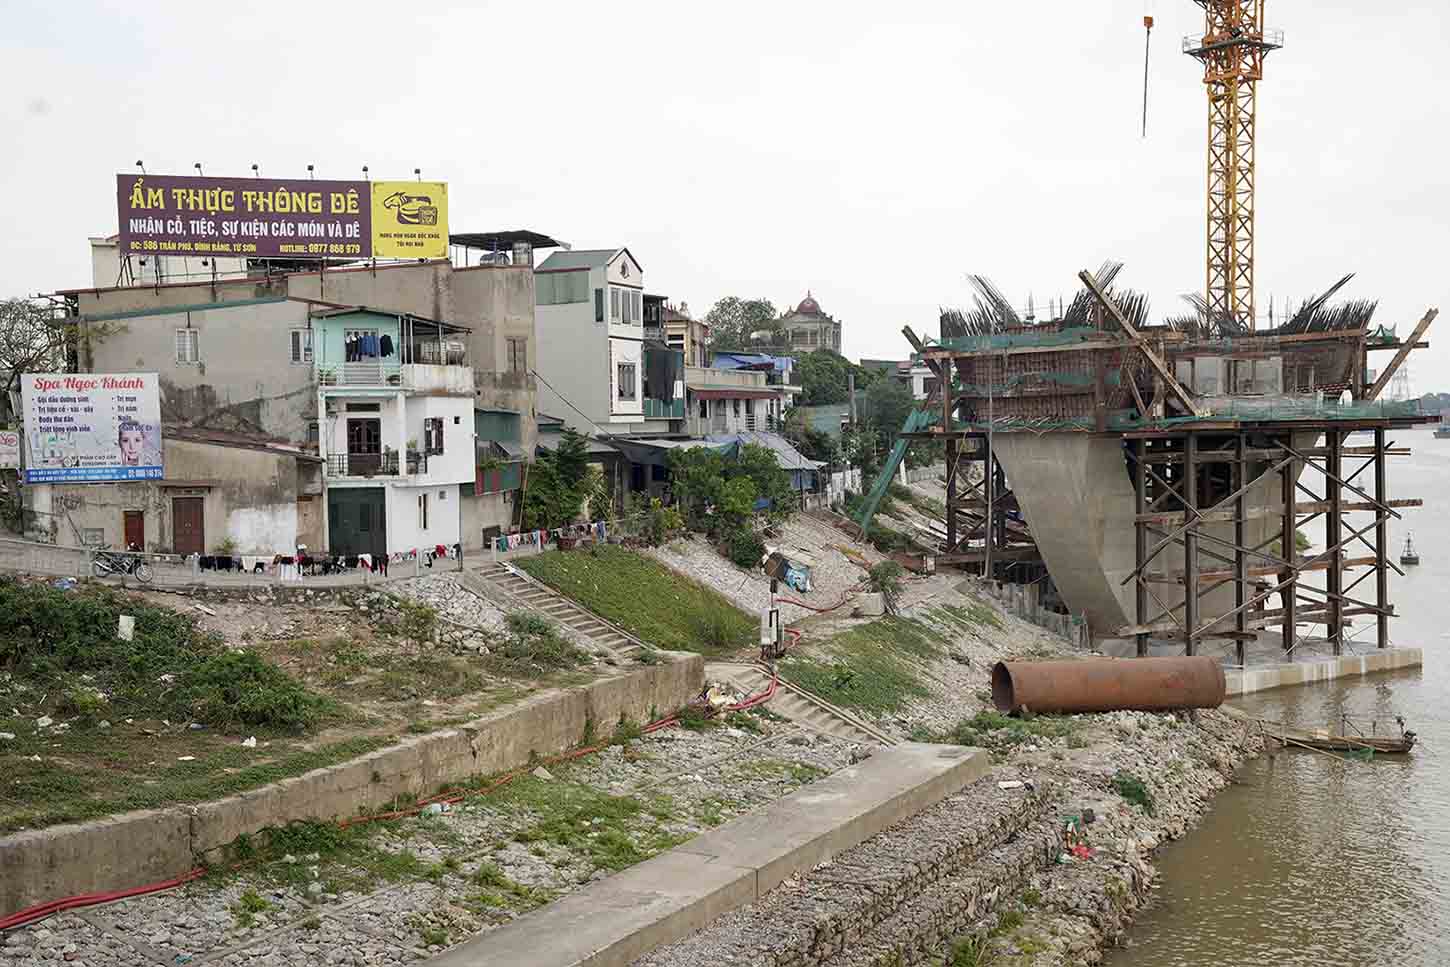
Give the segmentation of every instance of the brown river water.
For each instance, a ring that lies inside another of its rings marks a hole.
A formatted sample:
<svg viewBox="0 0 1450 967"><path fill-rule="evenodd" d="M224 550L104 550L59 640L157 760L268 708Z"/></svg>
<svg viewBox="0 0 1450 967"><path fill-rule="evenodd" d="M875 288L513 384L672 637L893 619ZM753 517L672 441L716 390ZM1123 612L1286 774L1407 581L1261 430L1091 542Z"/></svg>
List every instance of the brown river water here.
<svg viewBox="0 0 1450 967"><path fill-rule="evenodd" d="M1258 967L1264 965L1331 967L1439 967L1450 964L1450 668L1450 510L1443 487L1450 483L1450 440L1435 440L1428 428L1399 433L1395 441L1412 446L1414 455L1390 459L1390 496L1424 498L1428 506L1403 510L1404 519L1390 522L1395 559L1409 530L1424 562L1401 578L1391 572L1391 598L1400 613L1390 624L1394 643L1424 648L1425 668L1253 695L1232 704L1263 717L1311 728L1337 724L1344 713L1367 728L1371 718L1394 727L1393 716L1402 714L1421 741L1410 757L1379 756L1373 762L1339 761L1311 752L1286 751L1248 763L1233 785L1219 794L1199 827L1158 853L1159 881L1152 904L1140 914L1123 947L1107 957L1108 967ZM1360 617L1352 633L1369 643L1352 646L1358 651L1373 648L1373 618ZM1373 597L1373 577L1359 587ZM1323 532L1307 531L1322 548Z"/></svg>

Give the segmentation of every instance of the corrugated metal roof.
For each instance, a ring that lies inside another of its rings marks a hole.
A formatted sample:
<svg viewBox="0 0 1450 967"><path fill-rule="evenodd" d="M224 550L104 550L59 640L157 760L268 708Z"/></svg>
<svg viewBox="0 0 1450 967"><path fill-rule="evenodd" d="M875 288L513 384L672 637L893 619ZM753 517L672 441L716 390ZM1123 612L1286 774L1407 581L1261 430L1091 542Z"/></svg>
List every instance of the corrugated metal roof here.
<svg viewBox="0 0 1450 967"><path fill-rule="evenodd" d="M777 434L760 431L743 431L735 434L707 435L706 439L711 442L749 444L755 444L769 448L775 453L778 464L785 470L815 470L824 464L808 459L798 451L783 437Z"/></svg>

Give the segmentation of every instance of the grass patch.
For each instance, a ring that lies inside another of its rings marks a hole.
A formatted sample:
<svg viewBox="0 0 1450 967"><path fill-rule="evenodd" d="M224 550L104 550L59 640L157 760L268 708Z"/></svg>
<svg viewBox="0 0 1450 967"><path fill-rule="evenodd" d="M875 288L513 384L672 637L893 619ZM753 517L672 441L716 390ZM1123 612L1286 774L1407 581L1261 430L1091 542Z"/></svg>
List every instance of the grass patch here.
<svg viewBox="0 0 1450 967"><path fill-rule="evenodd" d="M46 584L0 579L0 667L8 668L19 682L40 694L55 697L54 711L80 716L84 720L150 716L180 721L195 721L220 729L247 729L296 734L309 731L339 710L335 704L250 651L230 652L219 637L201 632L193 617L134 599L106 587L81 587L65 593ZM115 633L122 613L135 617L134 640L122 642Z"/></svg>
<svg viewBox="0 0 1450 967"><path fill-rule="evenodd" d="M935 741L997 749L1028 743L1036 739L1063 738L1073 736L1078 724L1074 719L1068 716L1043 715L1024 718L1013 718L994 711L983 711L970 718L961 720L951 731L938 737Z"/></svg>
<svg viewBox="0 0 1450 967"><path fill-rule="evenodd" d="M1139 805L1148 816L1152 816L1154 812L1154 801L1151 793L1141 779L1130 772L1121 769L1111 780L1111 784L1115 791L1126 800Z"/></svg>
<svg viewBox="0 0 1450 967"><path fill-rule="evenodd" d="M517 560L516 566L657 648L714 655L729 653L754 643L759 621L734 606L719 593L675 573L645 555L607 545L585 551L549 552Z"/></svg>
<svg viewBox="0 0 1450 967"><path fill-rule="evenodd" d="M239 928L250 928L255 925L257 915L273 910L273 904L263 898L254 889L250 888L240 896L239 901L230 908L236 924Z"/></svg>
<svg viewBox="0 0 1450 967"><path fill-rule="evenodd" d="M491 806L506 811L527 811L535 821L513 835L521 844L546 843L585 856L597 870L621 871L683 841L686 837L670 834L659 828L661 821L670 818L668 799L646 803L635 797L610 795L586 785L557 779L550 781L524 775L490 798Z"/></svg>
<svg viewBox="0 0 1450 967"><path fill-rule="evenodd" d="M840 632L820 645L815 656L792 656L781 661L782 672L789 681L837 705L878 714L895 713L911 698L927 697L928 693L918 661L934 660L942 654L943 637L926 623L911 618L887 617Z"/></svg>
<svg viewBox="0 0 1450 967"><path fill-rule="evenodd" d="M557 628L541 616L528 612L519 611L507 615L508 633L503 640L492 645L486 663L493 671L513 677L538 678L558 671L576 668L587 662L588 656L579 648L559 634Z"/></svg>
<svg viewBox="0 0 1450 967"><path fill-rule="evenodd" d="M481 888L481 892L469 899L479 907L508 909L521 912L529 910L548 902L554 894L550 891L521 884L507 877L500 868L485 860L470 878L473 884Z"/></svg>
<svg viewBox="0 0 1450 967"><path fill-rule="evenodd" d="M248 750L233 744L212 744L206 752L198 748L206 742L198 733L184 733L163 744L154 738L118 736L114 731L105 733L108 749L99 756L90 747L98 733L83 731L66 736L59 754L47 746L41 763L19 756L0 756L0 771L6 778L0 789L0 833L85 820L126 811L212 800L348 760L387 745L392 740L386 737L355 738L309 750L299 750L272 756L261 750ZM176 761L179 748L199 753L192 762ZM65 754L66 744L84 751L73 757Z"/></svg>

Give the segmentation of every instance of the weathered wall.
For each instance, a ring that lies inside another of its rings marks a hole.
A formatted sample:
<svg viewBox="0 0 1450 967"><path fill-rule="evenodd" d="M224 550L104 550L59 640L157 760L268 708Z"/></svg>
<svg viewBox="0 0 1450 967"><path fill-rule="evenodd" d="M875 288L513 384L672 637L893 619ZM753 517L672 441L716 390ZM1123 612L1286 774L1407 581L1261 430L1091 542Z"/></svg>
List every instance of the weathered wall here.
<svg viewBox="0 0 1450 967"><path fill-rule="evenodd" d="M175 311L96 324L112 331L91 341L89 367L92 372L156 372L160 375L162 420L167 423L263 434L297 443L306 443L308 421L315 417L312 364L290 362L290 330L307 327L308 306L295 300L187 311ZM189 328L197 331L198 362L177 362L176 331Z"/></svg>
<svg viewBox="0 0 1450 967"><path fill-rule="evenodd" d="M613 380L610 371L609 346L604 324L594 323L594 307L592 302L537 306L538 355L537 372L543 378L538 388L538 411L563 420L565 425L578 431L593 433L595 424L606 427L610 420L610 396ZM559 395L560 391L568 397L567 402Z"/></svg>
<svg viewBox="0 0 1450 967"><path fill-rule="evenodd" d="M699 692L705 673L701 656L665 653L660 665L638 668L575 688L538 694L458 728L416 737L351 761L206 804L130 813L91 823L59 826L0 837L0 917L32 904L78 893L125 888L185 873L203 856L235 841L239 836L300 819L334 819L377 810L398 797L433 794L443 785L524 765L533 755L548 756L576 746L591 725L606 733L622 718L643 722L653 709L677 709Z"/></svg>
<svg viewBox="0 0 1450 967"><path fill-rule="evenodd" d="M482 534L485 529L494 528L505 534L512 532L517 491L507 491L499 493L488 493L475 497L471 485L461 485L459 489L462 513L461 537L465 551L484 550Z"/></svg>
<svg viewBox="0 0 1450 967"><path fill-rule="evenodd" d="M297 458L265 451L168 438L164 442L165 480L158 482L48 485L49 512L57 517L56 542L63 546L81 546L81 530L101 529L103 543L115 548L124 547L124 512L142 511L147 552L169 552L173 547L172 497L199 496L203 499L205 546L209 552L230 537L238 554L292 553L299 538Z"/></svg>

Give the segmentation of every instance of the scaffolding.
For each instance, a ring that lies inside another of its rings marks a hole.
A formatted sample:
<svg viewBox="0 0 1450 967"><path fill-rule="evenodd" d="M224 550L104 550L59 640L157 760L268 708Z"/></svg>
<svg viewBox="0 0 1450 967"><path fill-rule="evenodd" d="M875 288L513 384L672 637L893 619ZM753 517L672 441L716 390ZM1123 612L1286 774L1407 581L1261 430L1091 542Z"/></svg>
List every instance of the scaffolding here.
<svg viewBox="0 0 1450 967"><path fill-rule="evenodd" d="M1403 509L1422 505L1416 498L1391 499L1387 491L1386 458L1410 452L1386 442L1387 431L1410 426L1414 421L1350 419L1309 426L1299 423L1246 424L1232 431L1142 431L1125 434L1135 502L1135 568L1122 583L1134 585L1135 624L1118 630L1116 635L1135 638L1138 655L1148 655L1153 637L1181 642L1184 654L1197 654L1207 639L1232 640L1238 664L1245 665L1247 645L1265 628L1280 627L1283 651L1291 653L1306 640L1297 630L1304 623L1324 625L1324 638L1335 656L1344 652L1349 617L1374 615L1378 648L1389 647L1388 619L1396 613L1388 598L1388 570L1400 571L1389 554L1388 524ZM1297 529L1323 517L1327 543L1320 553L1301 555L1296 551ZM1317 493L1301 479L1307 469L1323 477L1323 493ZM1318 446L1295 446L1294 436L1323 434ZM1350 445L1348 437L1365 431L1373 435L1371 445ZM1373 600L1355 589L1375 576ZM1305 574L1323 572L1323 588L1304 581ZM1347 515L1368 512L1371 522L1356 526ZM1268 607L1277 594L1280 607Z"/></svg>

